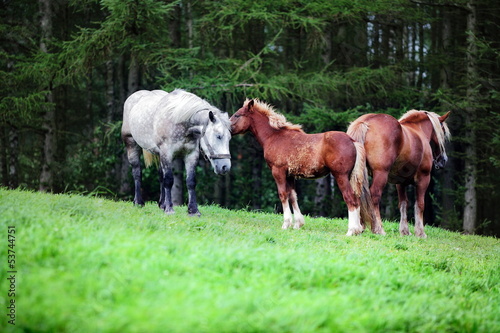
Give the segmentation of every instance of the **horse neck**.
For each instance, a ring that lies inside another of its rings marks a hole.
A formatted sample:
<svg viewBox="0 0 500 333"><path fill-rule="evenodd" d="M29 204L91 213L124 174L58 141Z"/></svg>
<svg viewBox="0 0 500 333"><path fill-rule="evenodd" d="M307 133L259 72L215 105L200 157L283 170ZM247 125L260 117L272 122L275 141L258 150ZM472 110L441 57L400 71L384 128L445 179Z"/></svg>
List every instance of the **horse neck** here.
<svg viewBox="0 0 500 333"><path fill-rule="evenodd" d="M411 122L403 124L402 125L407 127L412 128L418 132L423 133L422 137L424 137L426 141L426 142L430 142L432 137L433 131L433 127L431 122L426 116L426 118L418 122Z"/></svg>
<svg viewBox="0 0 500 333"><path fill-rule="evenodd" d="M256 111L253 115L251 124L250 129L261 146L264 147L266 143L267 143L269 139L276 131L269 123L269 119L264 115Z"/></svg>
<svg viewBox="0 0 500 333"><path fill-rule="evenodd" d="M205 125L208 121L208 116L209 110L207 109L202 109L194 114L190 119L189 122L194 125Z"/></svg>
<svg viewBox="0 0 500 333"><path fill-rule="evenodd" d="M431 141L434 130L432 123L428 118L427 116L424 120L420 122L420 126L428 142L430 142Z"/></svg>

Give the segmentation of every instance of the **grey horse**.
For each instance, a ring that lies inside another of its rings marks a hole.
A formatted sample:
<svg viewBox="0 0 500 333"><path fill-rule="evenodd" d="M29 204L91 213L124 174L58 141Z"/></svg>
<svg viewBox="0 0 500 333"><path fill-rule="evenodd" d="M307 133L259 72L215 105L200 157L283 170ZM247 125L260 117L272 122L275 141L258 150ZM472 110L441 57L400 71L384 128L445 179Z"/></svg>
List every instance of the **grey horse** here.
<svg viewBox="0 0 500 333"><path fill-rule="evenodd" d="M160 194L159 207L169 214L174 213L171 195L171 190L173 183L172 162L174 158L183 157L187 174L186 181L188 192L188 214L194 216L201 215L198 209L195 191L196 182L195 169L199 159L200 147L210 162L216 174L222 175L228 173L231 167L229 148L229 142L231 138L229 118L227 113L221 111L198 96L180 89L176 89L170 93L160 90L149 91L145 90L138 91L129 96L124 105L123 122L121 132L122 138L126 146L128 159L132 167L132 173L135 187L134 204L143 206L144 202L141 192L142 174L140 160L141 149L144 153L144 159L147 166L151 165L154 155L159 156L159 166Z"/></svg>

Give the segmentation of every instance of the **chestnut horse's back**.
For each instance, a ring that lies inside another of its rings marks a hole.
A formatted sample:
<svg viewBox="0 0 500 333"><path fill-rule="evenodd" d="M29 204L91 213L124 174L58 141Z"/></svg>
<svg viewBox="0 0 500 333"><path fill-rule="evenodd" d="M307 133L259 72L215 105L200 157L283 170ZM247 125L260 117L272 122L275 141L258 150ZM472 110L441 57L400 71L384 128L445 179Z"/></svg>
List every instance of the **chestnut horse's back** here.
<svg viewBox="0 0 500 333"><path fill-rule="evenodd" d="M351 123L346 133L354 139L354 140L363 144L367 154L366 158L370 169L380 169L389 170L394 162L400 151L403 140L403 133L399 121L395 118L386 114L366 114Z"/></svg>

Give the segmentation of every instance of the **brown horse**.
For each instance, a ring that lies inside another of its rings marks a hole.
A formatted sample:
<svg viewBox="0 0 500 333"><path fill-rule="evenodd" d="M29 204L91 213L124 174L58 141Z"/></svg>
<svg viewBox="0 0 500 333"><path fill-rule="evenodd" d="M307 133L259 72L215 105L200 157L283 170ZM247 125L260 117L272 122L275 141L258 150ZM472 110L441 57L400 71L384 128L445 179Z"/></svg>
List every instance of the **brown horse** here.
<svg viewBox="0 0 500 333"><path fill-rule="evenodd" d="M354 139L364 145L366 152L366 160L373 179L370 188L376 219L372 227L382 228L379 205L382 192L387 182L396 184L397 188L401 217L400 224L400 235L410 235L407 218L408 199L406 193L406 186L415 184L416 192L415 215L415 232L416 236L425 238L423 215L424 209L424 197L430 181L430 177L433 161L436 168L444 167L447 160L444 143L450 138L450 133L445 121L451 112L441 116L431 112L412 110L402 116L399 121L387 114L367 114L360 117L349 125L347 133Z"/></svg>
<svg viewBox="0 0 500 333"><path fill-rule="evenodd" d="M284 116L275 112L271 106L254 99L246 100L243 106L230 118L231 124L231 131L233 135L251 131L264 149L264 157L271 170L277 186L279 197L283 206L284 222L281 228L286 229L292 226L292 213L289 205L290 201L295 219L294 228L298 229L304 225L304 218L299 208L295 188L295 179L300 178L310 179L319 178L331 173L335 178L347 205L349 222L347 235L355 235L360 233L365 229L360 223L360 214L370 222L369 212L360 212L360 199L370 203L368 186L363 186L366 167L365 153L362 145L353 141L346 133L334 131L316 134L307 134L303 132L300 125L295 125L287 122Z"/></svg>

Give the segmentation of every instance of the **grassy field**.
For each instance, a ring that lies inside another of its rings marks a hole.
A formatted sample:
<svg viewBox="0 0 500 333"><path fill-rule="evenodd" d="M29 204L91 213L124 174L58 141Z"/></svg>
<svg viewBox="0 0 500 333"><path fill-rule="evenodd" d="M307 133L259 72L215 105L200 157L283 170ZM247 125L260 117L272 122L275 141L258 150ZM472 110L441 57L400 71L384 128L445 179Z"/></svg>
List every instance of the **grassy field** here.
<svg viewBox="0 0 500 333"><path fill-rule="evenodd" d="M306 226L301 230L281 230L282 217L278 215L226 210L215 206L201 206L202 218L188 218L185 207L178 207L175 216L165 216L152 202L140 210L129 203L80 196L54 195L0 189L0 236L1 258L0 305L3 310L0 325L0 332L500 332L500 240L492 238L462 235L426 226L428 239L398 236L398 224L385 222L386 237L366 233L356 237L346 237L347 221L338 219L306 218ZM15 300L15 325L9 324L10 305ZM9 242L8 231L15 229L15 242ZM7 257L9 245L14 245L15 257ZM9 267L8 258L15 259L14 267Z"/></svg>

